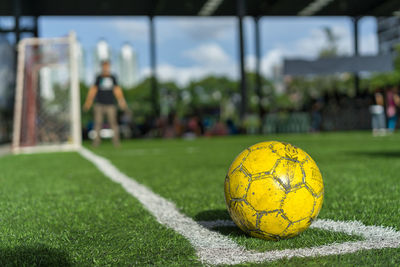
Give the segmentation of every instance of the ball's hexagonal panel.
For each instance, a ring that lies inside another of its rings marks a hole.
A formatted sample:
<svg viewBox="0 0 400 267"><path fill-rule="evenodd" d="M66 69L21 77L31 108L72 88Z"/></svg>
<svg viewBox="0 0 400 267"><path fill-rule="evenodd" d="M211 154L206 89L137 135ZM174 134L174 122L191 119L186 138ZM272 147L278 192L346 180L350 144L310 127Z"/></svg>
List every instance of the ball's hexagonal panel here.
<svg viewBox="0 0 400 267"><path fill-rule="evenodd" d="M299 187L303 182L304 174L301 168L301 164L300 163L295 161L282 158L281 158L278 162L272 173L274 177L281 185L285 190L290 190L294 188Z"/></svg>
<svg viewBox="0 0 400 267"><path fill-rule="evenodd" d="M288 158L301 162L305 161L305 160L310 156L302 150L290 144L281 142L274 142L270 147L273 152L277 154L281 157Z"/></svg>
<svg viewBox="0 0 400 267"><path fill-rule="evenodd" d="M278 155L272 152L269 148L270 142L263 142L249 147L250 153L244 161L243 165L252 176L267 174L271 171L279 157Z"/></svg>
<svg viewBox="0 0 400 267"><path fill-rule="evenodd" d="M321 209L323 203L323 199L322 195L318 197L314 197L314 207L312 212L310 218L314 220L318 215Z"/></svg>
<svg viewBox="0 0 400 267"><path fill-rule="evenodd" d="M257 211L272 211L280 208L283 199L286 193L281 189L279 184L270 176L270 177L252 181L247 192L246 198L248 203Z"/></svg>
<svg viewBox="0 0 400 267"><path fill-rule="evenodd" d="M283 202L282 210L283 210L285 215L293 222L301 220L309 217L313 209L314 203L314 197L309 190L305 187L304 187L297 190L287 193L286 197Z"/></svg>
<svg viewBox="0 0 400 267"><path fill-rule="evenodd" d="M319 169L315 163L312 159L310 159L303 163L303 169L305 173L305 182L310 189L311 189L315 196L319 196L324 193L323 192L323 182L321 173Z"/></svg>
<svg viewBox="0 0 400 267"><path fill-rule="evenodd" d="M295 236L306 230L311 224L312 220L309 219L311 218L306 218L304 219L293 223L281 234L286 238L287 238Z"/></svg>
<svg viewBox="0 0 400 267"><path fill-rule="evenodd" d="M244 201L243 200L241 201L232 201L230 205L229 212L231 216L232 219L239 228L247 233L248 233L252 230L256 230L257 215L256 211L249 205Z"/></svg>
<svg viewBox="0 0 400 267"><path fill-rule="evenodd" d="M265 214L261 214L259 219L258 228L262 231L271 235L276 235L278 236L285 231L288 226L289 226L290 222L280 211L275 211L277 212L273 212ZM267 236L266 239L267 239L271 238Z"/></svg>
<svg viewBox="0 0 400 267"><path fill-rule="evenodd" d="M230 198L238 199L239 198L244 198L245 195L247 191L249 184L249 177L247 177L245 173L243 173L240 169L236 169L233 173L229 175L229 193Z"/></svg>
<svg viewBox="0 0 400 267"><path fill-rule="evenodd" d="M248 155L250 151L249 149L246 149L240 153L234 160L230 166L229 170L228 171L228 175L229 175L234 171L239 168L240 168L240 166L243 161Z"/></svg>

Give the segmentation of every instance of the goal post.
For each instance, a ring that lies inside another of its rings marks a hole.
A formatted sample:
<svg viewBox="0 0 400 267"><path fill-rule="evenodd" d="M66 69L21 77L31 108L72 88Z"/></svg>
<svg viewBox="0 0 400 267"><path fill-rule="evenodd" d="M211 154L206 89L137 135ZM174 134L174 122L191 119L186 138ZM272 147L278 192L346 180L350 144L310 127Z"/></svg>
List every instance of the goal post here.
<svg viewBox="0 0 400 267"><path fill-rule="evenodd" d="M14 113L14 124L12 148L15 153L22 153L54 151L76 150L81 147L81 130L80 107L79 80L76 35L72 32L67 37L57 38L27 38L20 41L18 45L18 58Z"/></svg>

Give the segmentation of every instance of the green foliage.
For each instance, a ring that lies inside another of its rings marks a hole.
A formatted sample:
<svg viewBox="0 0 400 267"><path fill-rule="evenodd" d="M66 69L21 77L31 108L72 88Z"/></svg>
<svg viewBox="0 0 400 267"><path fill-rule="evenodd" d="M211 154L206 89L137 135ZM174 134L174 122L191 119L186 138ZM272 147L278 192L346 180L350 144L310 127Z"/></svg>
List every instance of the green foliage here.
<svg viewBox="0 0 400 267"><path fill-rule="evenodd" d="M338 54L338 41L340 40L340 36L335 35L335 34L332 29L328 27L324 27L323 29L327 43L326 46L321 49L319 53L319 57L323 58L326 57L336 57Z"/></svg>
<svg viewBox="0 0 400 267"><path fill-rule="evenodd" d="M182 117L200 113L206 114L215 110L220 111L222 118L238 119L238 104L237 97L240 97L239 86L238 81L222 76L210 76L191 82L185 86L181 86L171 81L158 83L161 114L165 116L173 112ZM124 91L125 96L129 106L132 110L136 121L143 122L153 114L151 87L150 79L146 79L135 87ZM248 98L250 111L255 113L258 109L258 98L256 94L255 73L247 73ZM274 101L274 87L271 81L267 80L265 77L261 77L262 89L262 93L268 100L265 105L265 109L277 108L276 101Z"/></svg>
<svg viewBox="0 0 400 267"><path fill-rule="evenodd" d="M209 76L202 79L192 82L185 88L182 90L187 90L190 94L192 96L191 105L193 109L214 108L219 107L221 101L225 100L234 94L239 92L238 87L238 83L226 77Z"/></svg>
<svg viewBox="0 0 400 267"><path fill-rule="evenodd" d="M81 110L81 123L84 128L88 125L89 122L93 120L93 116L92 112L84 112L82 108ZM82 107L84 103L89 90L89 88L86 84L81 82L80 85L80 101Z"/></svg>
<svg viewBox="0 0 400 267"><path fill-rule="evenodd" d="M132 111L134 115L137 122L142 123L146 120L146 118L152 115L153 113L151 98L151 79L146 79L134 88L128 90L124 90L124 94L128 105Z"/></svg>

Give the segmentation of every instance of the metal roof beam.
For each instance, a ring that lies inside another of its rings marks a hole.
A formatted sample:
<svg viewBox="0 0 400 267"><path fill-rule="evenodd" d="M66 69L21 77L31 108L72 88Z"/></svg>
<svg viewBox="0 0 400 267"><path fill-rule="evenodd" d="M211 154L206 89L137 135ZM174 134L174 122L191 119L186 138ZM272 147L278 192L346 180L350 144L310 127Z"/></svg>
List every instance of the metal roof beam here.
<svg viewBox="0 0 400 267"><path fill-rule="evenodd" d="M208 16L213 15L215 11L216 11L223 1L224 0L207 0L207 1L203 6L199 12L198 15L203 16Z"/></svg>
<svg viewBox="0 0 400 267"><path fill-rule="evenodd" d="M317 13L334 0L315 0L312 2L299 12L298 15L303 16L311 16Z"/></svg>

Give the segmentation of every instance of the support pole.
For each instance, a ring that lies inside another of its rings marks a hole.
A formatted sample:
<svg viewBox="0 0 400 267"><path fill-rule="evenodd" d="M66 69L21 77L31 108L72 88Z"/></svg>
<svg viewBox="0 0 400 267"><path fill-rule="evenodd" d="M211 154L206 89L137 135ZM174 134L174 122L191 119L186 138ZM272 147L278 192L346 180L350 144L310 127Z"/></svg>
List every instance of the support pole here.
<svg viewBox="0 0 400 267"><path fill-rule="evenodd" d="M254 17L255 33L255 43L256 65L255 72L256 76L255 79L257 80L255 81L256 87L256 93L258 97L258 109L260 121L260 126L259 133L262 133L263 128L264 114L265 112L261 101L263 96L262 93L261 69L261 47L260 32L260 28L259 23L260 17L258 16Z"/></svg>
<svg viewBox="0 0 400 267"><path fill-rule="evenodd" d="M33 19L33 36L37 38L38 36L39 38L38 22L39 16L34 16Z"/></svg>
<svg viewBox="0 0 400 267"><path fill-rule="evenodd" d="M20 24L21 6L21 0L15 0L13 1L14 5L14 24L15 42L16 49L20 40Z"/></svg>
<svg viewBox="0 0 400 267"><path fill-rule="evenodd" d="M20 21L21 11L21 0L14 0L13 3L14 22L14 26L13 30L15 43L14 44L14 65L13 67L15 72L14 73L14 79L18 72L17 67L18 69L18 58L19 54L18 51L19 43L21 35ZM14 116L14 106L15 102L10 102L12 103L10 107L10 119L11 121ZM13 89L11 94L10 99L15 99L15 93L16 95L15 89ZM19 143L20 141L18 135L18 140L14 138L13 142L16 142L13 144ZM11 128L9 131L12 132ZM18 127L20 126L19 124ZM16 129L15 127L14 130ZM19 130L18 133L19 135Z"/></svg>
<svg viewBox="0 0 400 267"><path fill-rule="evenodd" d="M237 0L237 12L238 20L239 42L239 46L240 68L240 89L241 95L240 118L244 119L245 116L247 111L247 96L246 81L246 77L244 63L244 45L243 22L243 18L245 14L245 4L244 0Z"/></svg>
<svg viewBox="0 0 400 267"><path fill-rule="evenodd" d="M153 16L150 16L150 23L149 27L150 31L150 54L151 76L151 93L153 108L153 110L155 118L156 118L160 115L159 96L157 79L156 68L156 52L155 33L155 29Z"/></svg>
<svg viewBox="0 0 400 267"><path fill-rule="evenodd" d="M354 17L352 18L353 24L353 48L354 56L359 56L359 23L360 17ZM354 86L356 95L358 95L360 91L359 85L360 87L360 82L358 73L354 73Z"/></svg>

